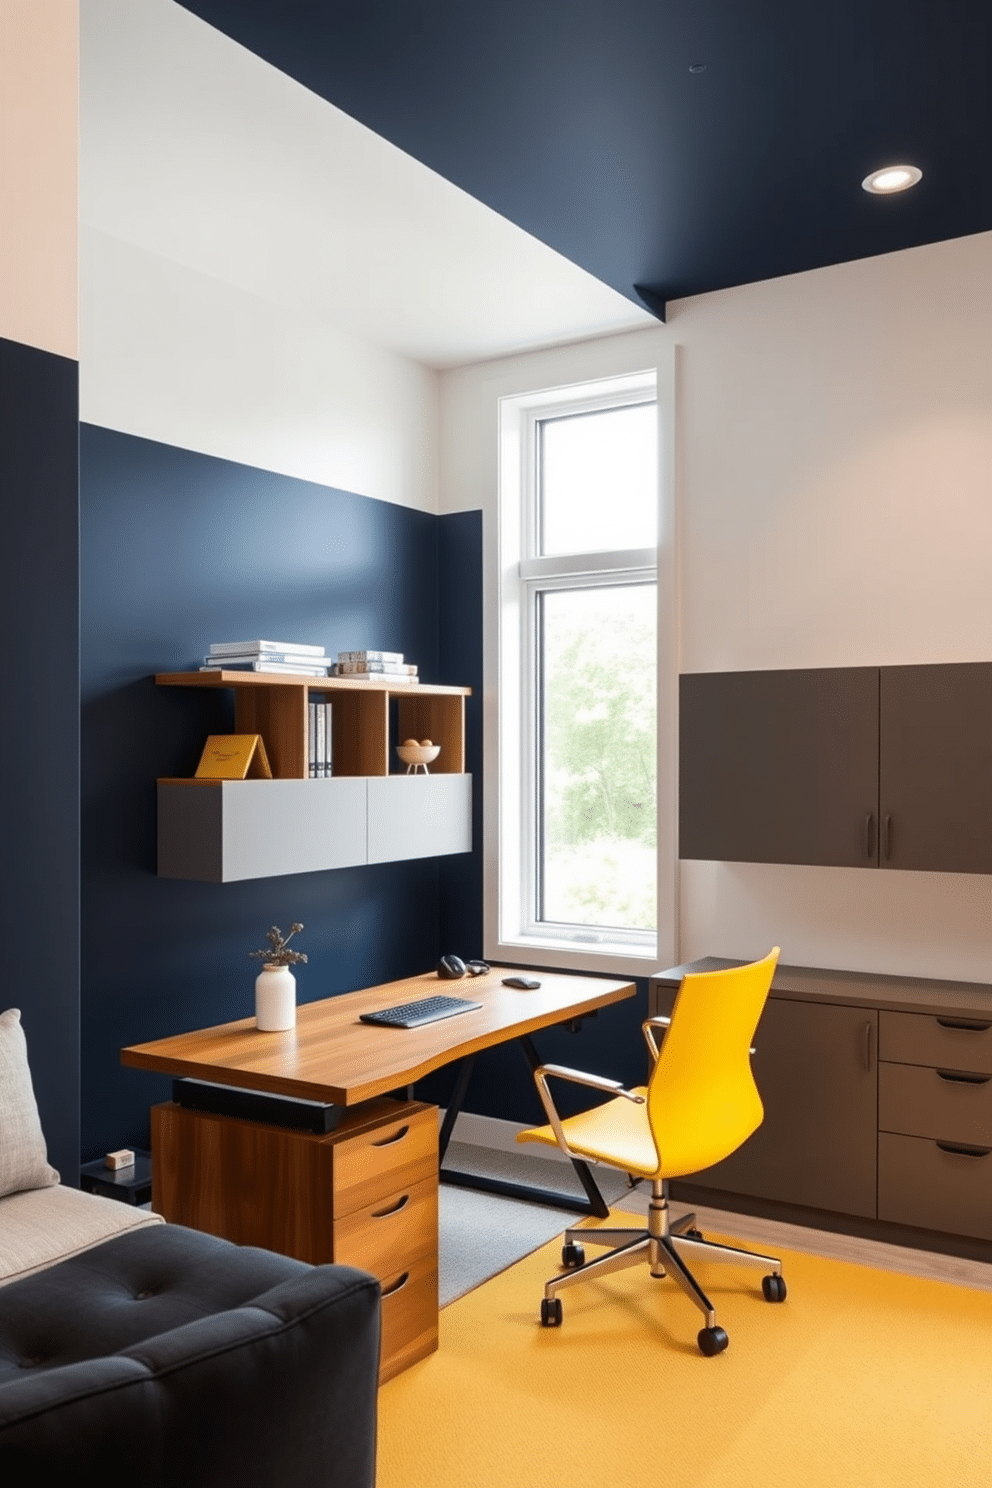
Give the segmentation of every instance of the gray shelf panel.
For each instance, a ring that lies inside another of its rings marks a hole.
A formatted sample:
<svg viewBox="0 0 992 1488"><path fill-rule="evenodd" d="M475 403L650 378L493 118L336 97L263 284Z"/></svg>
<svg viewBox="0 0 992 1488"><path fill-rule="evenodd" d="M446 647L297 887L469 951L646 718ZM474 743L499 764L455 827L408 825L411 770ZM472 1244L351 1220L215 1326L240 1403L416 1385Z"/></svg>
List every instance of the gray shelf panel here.
<svg viewBox="0 0 992 1488"><path fill-rule="evenodd" d="M227 781L210 787L158 782L158 876L206 881L225 882L358 865L366 863L367 784L364 777L341 777L324 780Z"/></svg>
<svg viewBox="0 0 992 1488"><path fill-rule="evenodd" d="M158 781L158 876L206 882L227 882L471 851L471 776L446 774L435 776L337 777L326 780L272 780L228 781L207 785Z"/></svg>
<svg viewBox="0 0 992 1488"><path fill-rule="evenodd" d="M472 777L466 774L368 776L368 862L375 863L469 852L472 845L471 813Z"/></svg>

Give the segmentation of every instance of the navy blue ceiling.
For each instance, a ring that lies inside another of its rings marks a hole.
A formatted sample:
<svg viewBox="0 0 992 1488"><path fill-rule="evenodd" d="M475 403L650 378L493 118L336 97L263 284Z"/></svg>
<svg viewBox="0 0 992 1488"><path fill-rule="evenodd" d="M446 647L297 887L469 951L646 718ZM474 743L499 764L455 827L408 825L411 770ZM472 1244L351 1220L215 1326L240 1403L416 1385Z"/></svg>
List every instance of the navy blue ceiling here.
<svg viewBox="0 0 992 1488"><path fill-rule="evenodd" d="M189 9L636 302L639 285L659 302L992 228L992 0L179 0ZM905 162L921 167L923 183L904 195L880 199L861 190L863 176L881 165Z"/></svg>

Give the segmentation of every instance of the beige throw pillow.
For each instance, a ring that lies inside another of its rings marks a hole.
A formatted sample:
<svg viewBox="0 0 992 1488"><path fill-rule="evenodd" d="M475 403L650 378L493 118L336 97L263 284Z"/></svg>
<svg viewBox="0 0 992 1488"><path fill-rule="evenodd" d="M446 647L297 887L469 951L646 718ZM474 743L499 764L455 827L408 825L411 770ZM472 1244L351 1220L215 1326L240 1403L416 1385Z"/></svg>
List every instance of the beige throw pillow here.
<svg viewBox="0 0 992 1488"><path fill-rule="evenodd" d="M0 1197L10 1193L46 1187L59 1183L59 1175L47 1160L47 1150L34 1094L28 1062L26 1040L21 1026L19 1009L13 1008L0 1014Z"/></svg>

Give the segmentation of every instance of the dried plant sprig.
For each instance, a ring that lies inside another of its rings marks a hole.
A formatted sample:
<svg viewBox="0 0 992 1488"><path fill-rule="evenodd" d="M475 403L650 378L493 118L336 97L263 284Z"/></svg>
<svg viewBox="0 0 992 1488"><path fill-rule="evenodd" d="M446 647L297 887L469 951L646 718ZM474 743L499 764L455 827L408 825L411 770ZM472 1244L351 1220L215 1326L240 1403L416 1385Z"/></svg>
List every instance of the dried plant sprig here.
<svg viewBox="0 0 992 1488"><path fill-rule="evenodd" d="M304 929L303 923L292 923L289 934L284 938L279 927L273 925L267 933L269 947L249 952L250 957L258 958L268 965L286 966L300 962L305 963L309 960L306 954L288 948L288 944L294 935Z"/></svg>

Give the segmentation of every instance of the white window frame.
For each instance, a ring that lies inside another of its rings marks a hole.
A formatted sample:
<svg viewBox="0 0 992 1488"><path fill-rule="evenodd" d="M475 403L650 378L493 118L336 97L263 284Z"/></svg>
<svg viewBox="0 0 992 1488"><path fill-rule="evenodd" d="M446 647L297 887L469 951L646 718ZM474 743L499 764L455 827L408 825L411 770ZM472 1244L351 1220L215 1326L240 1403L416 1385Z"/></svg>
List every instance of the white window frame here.
<svg viewBox="0 0 992 1488"><path fill-rule="evenodd" d="M675 633L674 352L669 360L644 370L584 383L506 394L498 398L498 493L494 533L498 576L487 611L486 680L487 708L485 950L492 960L623 975L646 975L671 961L675 943L677 889L674 828L676 696ZM525 681L532 674L536 652L534 593L539 589L569 588L622 581L658 582L658 934L597 931L590 927L557 927L536 923L526 912L535 902L536 757L533 753L535 689ZM656 399L658 408L659 446L659 548L542 558L537 552L534 425L541 419ZM495 745L496 770L488 763Z"/></svg>

